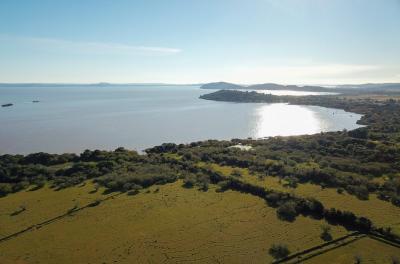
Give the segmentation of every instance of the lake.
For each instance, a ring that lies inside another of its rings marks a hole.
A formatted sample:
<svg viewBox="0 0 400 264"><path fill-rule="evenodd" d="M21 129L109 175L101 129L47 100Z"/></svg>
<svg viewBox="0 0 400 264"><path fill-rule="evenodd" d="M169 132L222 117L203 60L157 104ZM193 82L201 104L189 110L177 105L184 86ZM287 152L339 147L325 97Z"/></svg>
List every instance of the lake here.
<svg viewBox="0 0 400 264"><path fill-rule="evenodd" d="M236 103L217 102L204 100L197 98L202 94L213 92L212 90L203 90L196 86L151 85L109 86L76 86L0 87L0 104L13 103L13 107L0 107L0 153L19 153L23 154L42 151L53 153L74 152L78 153L86 149L100 149L111 150L121 146L131 149L140 150L167 142L184 143L208 139L257 138L280 135L285 136L290 135L311 134L323 131L332 131L358 128L356 121L362 116L341 110L312 106L302 106L282 104ZM33 104L34 99L41 101ZM281 95L283 91L275 91Z"/></svg>

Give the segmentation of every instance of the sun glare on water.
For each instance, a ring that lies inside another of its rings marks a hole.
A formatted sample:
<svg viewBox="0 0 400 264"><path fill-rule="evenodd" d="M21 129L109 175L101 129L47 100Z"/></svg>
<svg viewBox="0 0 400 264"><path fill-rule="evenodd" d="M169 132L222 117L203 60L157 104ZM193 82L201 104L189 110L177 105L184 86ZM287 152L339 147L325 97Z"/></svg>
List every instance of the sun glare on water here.
<svg viewBox="0 0 400 264"><path fill-rule="evenodd" d="M313 111L303 106L280 104L267 104L260 107L255 114L258 118L258 120L254 134L257 138L273 136L286 136L290 135L313 134L321 131L321 126L319 120Z"/></svg>

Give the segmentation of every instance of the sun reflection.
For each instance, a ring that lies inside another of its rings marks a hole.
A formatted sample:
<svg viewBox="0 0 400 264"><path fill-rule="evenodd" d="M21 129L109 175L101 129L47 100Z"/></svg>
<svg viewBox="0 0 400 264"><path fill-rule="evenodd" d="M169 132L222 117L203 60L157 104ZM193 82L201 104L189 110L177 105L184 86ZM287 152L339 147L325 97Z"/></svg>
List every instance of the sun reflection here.
<svg viewBox="0 0 400 264"><path fill-rule="evenodd" d="M292 135L311 134L316 133L321 131L321 126L319 118L315 115L314 111L303 106L282 104L269 104L267 105L263 105L258 108L255 114L256 116L255 137L259 138L273 136L285 136Z"/></svg>

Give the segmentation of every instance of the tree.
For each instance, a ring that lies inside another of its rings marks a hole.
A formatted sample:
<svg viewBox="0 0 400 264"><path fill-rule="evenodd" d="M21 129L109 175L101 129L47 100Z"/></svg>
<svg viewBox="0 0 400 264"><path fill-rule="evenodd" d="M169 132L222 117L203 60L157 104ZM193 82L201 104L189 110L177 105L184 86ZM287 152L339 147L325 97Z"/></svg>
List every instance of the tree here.
<svg viewBox="0 0 400 264"><path fill-rule="evenodd" d="M277 210L278 217L283 220L292 221L296 218L297 214L296 205L296 203L292 201L288 201L288 202L283 203Z"/></svg>
<svg viewBox="0 0 400 264"><path fill-rule="evenodd" d="M357 255L355 256L354 257L354 263L357 264L361 264L362 263L362 259L361 256Z"/></svg>
<svg viewBox="0 0 400 264"><path fill-rule="evenodd" d="M242 176L241 171L237 169L233 169L231 173L231 176L237 177L241 177Z"/></svg>
<svg viewBox="0 0 400 264"><path fill-rule="evenodd" d="M191 188L196 184L197 180L195 176L191 174L188 175L187 174L183 181L183 187L187 188Z"/></svg>
<svg viewBox="0 0 400 264"><path fill-rule="evenodd" d="M0 197L2 196L6 196L7 194L12 192L13 191L12 189L12 185L7 183L0 183Z"/></svg>
<svg viewBox="0 0 400 264"><path fill-rule="evenodd" d="M360 128L353 130L349 131L348 134L350 136L355 138L366 139L368 136L368 129L363 127L364 128Z"/></svg>
<svg viewBox="0 0 400 264"><path fill-rule="evenodd" d="M277 260L280 259L287 257L290 253L289 249L288 249L287 245L283 244L274 244L270 247L269 252L269 254L275 259Z"/></svg>
<svg viewBox="0 0 400 264"><path fill-rule="evenodd" d="M320 236L320 238L324 240L325 241L331 241L332 239L331 230L330 226L326 225L323 225L321 226L322 232Z"/></svg>

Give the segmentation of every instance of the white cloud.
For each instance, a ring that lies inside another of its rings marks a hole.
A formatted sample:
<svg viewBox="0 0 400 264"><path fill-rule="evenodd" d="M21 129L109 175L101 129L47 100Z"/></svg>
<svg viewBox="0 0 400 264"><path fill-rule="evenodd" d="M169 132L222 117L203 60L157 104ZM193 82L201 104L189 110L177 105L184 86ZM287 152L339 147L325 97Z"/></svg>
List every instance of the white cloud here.
<svg viewBox="0 0 400 264"><path fill-rule="evenodd" d="M96 42L75 41L60 39L48 38L26 37L2 36L2 39L12 40L22 44L32 46L38 48L42 48L50 50L75 52L82 53L116 53L120 54L141 55L170 55L180 53L182 49L166 47L150 46L138 46L118 43Z"/></svg>

